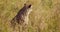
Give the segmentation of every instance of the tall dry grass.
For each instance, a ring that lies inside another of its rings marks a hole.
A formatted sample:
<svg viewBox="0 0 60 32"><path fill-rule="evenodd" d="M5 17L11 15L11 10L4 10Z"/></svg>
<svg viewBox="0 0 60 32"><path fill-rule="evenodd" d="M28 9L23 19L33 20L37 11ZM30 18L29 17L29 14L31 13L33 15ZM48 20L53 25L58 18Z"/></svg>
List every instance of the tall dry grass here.
<svg viewBox="0 0 60 32"><path fill-rule="evenodd" d="M23 6L25 2L26 3L27 2L28 4L28 2L32 4L33 6L32 10L33 9L34 10L30 13L29 18L29 23L27 27L27 32L60 32L60 0L0 0L0 32L12 32L12 30L9 24L9 23L14 17ZM23 29L23 31L24 31L24 30Z"/></svg>

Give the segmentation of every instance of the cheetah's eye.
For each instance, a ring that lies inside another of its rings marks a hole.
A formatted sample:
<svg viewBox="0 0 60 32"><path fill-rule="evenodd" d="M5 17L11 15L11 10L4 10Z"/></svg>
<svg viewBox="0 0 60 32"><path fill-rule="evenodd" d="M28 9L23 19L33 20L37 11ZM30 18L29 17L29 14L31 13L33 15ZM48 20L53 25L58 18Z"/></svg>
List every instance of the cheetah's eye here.
<svg viewBox="0 0 60 32"><path fill-rule="evenodd" d="M32 6L30 5L27 7L30 8Z"/></svg>

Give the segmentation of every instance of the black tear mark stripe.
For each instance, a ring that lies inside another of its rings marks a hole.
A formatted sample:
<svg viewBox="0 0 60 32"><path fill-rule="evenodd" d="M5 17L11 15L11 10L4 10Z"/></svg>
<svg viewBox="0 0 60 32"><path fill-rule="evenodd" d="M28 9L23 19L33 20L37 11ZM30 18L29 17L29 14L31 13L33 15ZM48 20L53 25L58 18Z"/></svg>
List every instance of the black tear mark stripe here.
<svg viewBox="0 0 60 32"><path fill-rule="evenodd" d="M20 22L20 25L23 21L24 23L24 17L25 17L28 10L26 9L29 9L31 7L31 3L30 5L23 5L25 6L21 9L19 11L16 16L12 19L11 23L13 24L13 22L17 22L19 24ZM22 16L23 16L23 17L22 18Z"/></svg>

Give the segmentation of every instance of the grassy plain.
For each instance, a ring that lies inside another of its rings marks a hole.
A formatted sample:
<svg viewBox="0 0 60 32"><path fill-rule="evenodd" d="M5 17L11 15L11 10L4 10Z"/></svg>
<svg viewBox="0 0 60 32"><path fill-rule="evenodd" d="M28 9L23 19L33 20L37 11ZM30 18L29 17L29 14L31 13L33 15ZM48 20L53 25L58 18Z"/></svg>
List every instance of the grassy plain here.
<svg viewBox="0 0 60 32"><path fill-rule="evenodd" d="M22 7L23 7L24 3L28 2L26 3L31 3L33 7L32 9L34 10L30 13L29 18L29 23L27 28L28 30L28 32L60 32L60 0L0 0L0 32L10 32L9 23L18 12Z"/></svg>

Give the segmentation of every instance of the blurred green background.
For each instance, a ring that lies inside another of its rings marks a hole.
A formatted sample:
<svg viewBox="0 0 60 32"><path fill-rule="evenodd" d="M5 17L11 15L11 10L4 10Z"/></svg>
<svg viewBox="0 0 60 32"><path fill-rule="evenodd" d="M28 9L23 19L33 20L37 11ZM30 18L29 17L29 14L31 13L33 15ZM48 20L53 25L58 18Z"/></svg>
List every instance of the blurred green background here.
<svg viewBox="0 0 60 32"><path fill-rule="evenodd" d="M28 32L60 32L60 0L0 0L0 32L11 32L9 27L9 23L14 17L18 12L24 5L24 3L31 3L33 7L32 10L34 10L30 13L29 18L29 23L27 29L28 27Z"/></svg>

